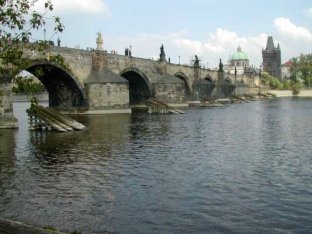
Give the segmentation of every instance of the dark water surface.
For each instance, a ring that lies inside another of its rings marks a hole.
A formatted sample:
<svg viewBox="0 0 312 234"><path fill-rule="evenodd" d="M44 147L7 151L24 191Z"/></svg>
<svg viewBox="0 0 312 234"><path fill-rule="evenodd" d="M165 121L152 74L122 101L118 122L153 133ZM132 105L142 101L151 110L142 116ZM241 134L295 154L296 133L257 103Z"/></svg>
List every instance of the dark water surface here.
<svg viewBox="0 0 312 234"><path fill-rule="evenodd" d="M89 128L85 131L68 133L46 132L29 132L25 113L28 103L16 103L14 108L21 127L17 130L0 130L0 217L20 221L38 226L52 226L62 231L80 230L83 234L92 233L311 233L312 227L312 98L285 98L230 105L214 109L188 109L185 115L152 115L146 114L91 116L78 117Z"/></svg>

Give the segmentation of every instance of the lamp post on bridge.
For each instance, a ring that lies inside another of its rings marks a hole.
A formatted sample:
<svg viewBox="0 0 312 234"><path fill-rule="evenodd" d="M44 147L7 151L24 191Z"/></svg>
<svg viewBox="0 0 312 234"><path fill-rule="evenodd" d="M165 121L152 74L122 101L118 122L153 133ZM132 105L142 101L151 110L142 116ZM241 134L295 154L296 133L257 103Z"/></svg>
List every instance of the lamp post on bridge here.
<svg viewBox="0 0 312 234"><path fill-rule="evenodd" d="M178 56L179 58L179 66L180 64L180 55Z"/></svg>

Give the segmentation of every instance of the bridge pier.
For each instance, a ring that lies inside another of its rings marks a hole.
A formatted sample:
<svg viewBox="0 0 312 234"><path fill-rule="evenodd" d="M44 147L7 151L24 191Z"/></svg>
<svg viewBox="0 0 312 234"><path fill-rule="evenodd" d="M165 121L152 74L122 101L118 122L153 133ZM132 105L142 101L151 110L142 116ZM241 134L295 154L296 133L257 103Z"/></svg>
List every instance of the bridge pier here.
<svg viewBox="0 0 312 234"><path fill-rule="evenodd" d="M193 82L193 99L200 101L201 100L208 100L212 98L212 95L215 89L215 84L204 79L200 79Z"/></svg>
<svg viewBox="0 0 312 234"><path fill-rule="evenodd" d="M184 101L185 101L186 94L185 90L185 85L183 81L175 77L168 74L162 74L156 81L153 85L155 90L155 98L164 102L169 103L180 103Z"/></svg>
<svg viewBox="0 0 312 234"><path fill-rule="evenodd" d="M13 107L12 90L11 83L0 83L0 128L18 128L18 122L16 118L14 117L13 112Z"/></svg>
<svg viewBox="0 0 312 234"><path fill-rule="evenodd" d="M118 75L107 69L101 69L99 70L93 70L88 78L84 83L88 109L85 113L103 113L114 110L119 113L132 113L129 104L129 92L128 81L122 77Z"/></svg>
<svg viewBox="0 0 312 234"><path fill-rule="evenodd" d="M231 80L229 80L225 79L225 73L223 69L223 65L221 59L220 60L218 72L218 75L216 87L213 93L213 96L216 98L229 98L235 91L235 85L232 84Z"/></svg>

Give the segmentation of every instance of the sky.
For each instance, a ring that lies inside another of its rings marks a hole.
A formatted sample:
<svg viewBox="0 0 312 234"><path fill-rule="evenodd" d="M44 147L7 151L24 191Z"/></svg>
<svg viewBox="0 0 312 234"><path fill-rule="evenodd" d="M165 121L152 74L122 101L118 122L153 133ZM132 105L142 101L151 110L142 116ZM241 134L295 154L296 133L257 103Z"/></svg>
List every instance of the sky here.
<svg viewBox="0 0 312 234"><path fill-rule="evenodd" d="M204 67L216 68L221 58L224 64L240 45L243 51L248 55L251 64L259 68L262 62L262 48L265 48L268 36L273 36L275 45L280 44L282 55L282 63L301 54L312 53L312 0L306 0L234 0L150 0L52 0L54 7L52 15L60 16L61 20L65 26L65 32L54 36L47 23L46 37L55 41L60 38L62 46L73 47L84 49L89 48L95 48L97 33L101 32L104 42L103 48L109 51L114 50L123 55L126 48L132 47L132 56L137 57L158 59L162 43L167 57L174 63L189 64L196 54ZM44 32L38 32L37 37L44 37Z"/></svg>

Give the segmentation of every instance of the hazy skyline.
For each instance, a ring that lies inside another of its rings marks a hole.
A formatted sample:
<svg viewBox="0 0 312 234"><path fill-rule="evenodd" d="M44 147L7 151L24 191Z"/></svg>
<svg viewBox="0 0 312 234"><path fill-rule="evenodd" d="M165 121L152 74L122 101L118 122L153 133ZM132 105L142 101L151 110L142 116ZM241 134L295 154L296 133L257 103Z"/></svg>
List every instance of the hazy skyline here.
<svg viewBox="0 0 312 234"><path fill-rule="evenodd" d="M155 1L131 0L52 0L54 7L53 15L59 15L65 26L65 30L62 34L53 36L52 40L56 41L59 36L63 46L84 48L91 47L96 48L97 32L101 32L104 40L104 47L107 51L116 50L119 54L123 54L125 48L132 46L132 53L134 57L152 58L157 59L159 55L159 47L164 44L167 59L171 57L171 62L178 63L179 57L182 63L189 63L196 53L201 59L204 66L216 67L220 57L225 64L229 58L236 50L239 45L249 55L250 63L259 68L262 61L261 49L265 47L268 34L273 36L275 43L280 43L282 54L282 63L301 53L311 53L312 35L312 2L307 0L296 1L288 0L276 0L250 1L238 0L234 1L216 0L194 0L190 1L176 0L167 1L161 0ZM47 38L52 34L47 26Z"/></svg>

